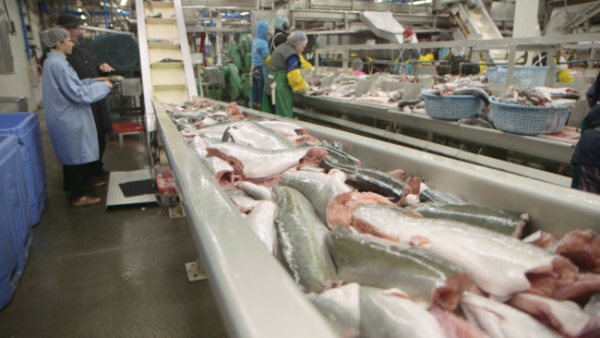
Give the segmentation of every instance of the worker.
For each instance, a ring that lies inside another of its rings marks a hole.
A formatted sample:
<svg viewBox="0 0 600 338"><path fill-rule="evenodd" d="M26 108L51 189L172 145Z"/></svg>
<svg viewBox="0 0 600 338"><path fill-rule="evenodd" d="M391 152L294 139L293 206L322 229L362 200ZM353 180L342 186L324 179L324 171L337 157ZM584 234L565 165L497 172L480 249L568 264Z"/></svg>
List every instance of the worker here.
<svg viewBox="0 0 600 338"><path fill-rule="evenodd" d="M557 82L566 83L571 83L573 82L573 78L570 73L569 67L566 63L567 61L565 57L566 53L562 44L561 46L559 62L561 64L557 64ZM557 61L555 57L553 62L557 63Z"/></svg>
<svg viewBox="0 0 600 338"><path fill-rule="evenodd" d="M68 63L73 67L80 80L97 78L100 76L115 71L108 63L99 63L91 49L78 41L79 31L79 20L76 16L66 13L61 13L57 19L58 26L67 30L70 34L71 39L74 44L73 51L67 58ZM105 184L110 173L104 170L102 159L106 146L106 133L112 132L112 123L110 117L110 110L106 98L95 102L91 103L91 107L96 127L99 149L99 158L97 162L92 165L92 179L89 183L96 186ZM43 65L45 58L46 52L41 61Z"/></svg>
<svg viewBox="0 0 600 338"><path fill-rule="evenodd" d="M300 70L301 66L300 55L303 51L308 41L306 34L300 31L296 31L289 35L286 43L281 44L272 54L269 69L268 87L272 92L272 97L275 108L275 114L293 119L293 91L302 92L308 92L310 88L307 82L302 78Z"/></svg>
<svg viewBox="0 0 600 338"><path fill-rule="evenodd" d="M600 75L599 73L594 83L589 89L587 95L588 105L592 108L582 122L581 129L581 137L575 148L571 161L575 168L573 175L572 187L588 192L596 194L600 194L600 105L598 101L600 100Z"/></svg>
<svg viewBox="0 0 600 338"><path fill-rule="evenodd" d="M444 60L447 62L438 66L437 67L437 73L441 76L447 74L458 75L462 73L464 75L473 75L481 73L486 66L474 65L466 65L461 67L461 64L465 63L469 64L470 63L469 59L465 58L465 47L442 47L433 49L433 55L436 60ZM438 42L453 41L452 33L448 31L443 31L438 35L437 40Z"/></svg>
<svg viewBox="0 0 600 338"><path fill-rule="evenodd" d="M264 83L264 79L266 79L268 74L268 69L265 62L269 56L269 51L268 42L270 38L268 30L269 22L261 21L257 23L256 33L257 37L253 40L251 49L252 51L252 72L251 101L256 109L260 109L262 102Z"/></svg>
<svg viewBox="0 0 600 338"><path fill-rule="evenodd" d="M358 58L357 58L353 60L353 64L352 64L354 75L358 76L363 75L367 75L362 71L364 67L364 64L362 60Z"/></svg>
<svg viewBox="0 0 600 338"><path fill-rule="evenodd" d="M450 48L448 47L442 47L440 48L434 48L432 52L436 60L443 60L447 57L450 52ZM453 39L450 31L444 31L440 33L436 39L439 42L452 41Z"/></svg>
<svg viewBox="0 0 600 338"><path fill-rule="evenodd" d="M287 37L289 33L289 19L284 16L277 16L274 22L275 35L270 39L269 44L269 51L272 56L274 51L278 46L287 41Z"/></svg>
<svg viewBox="0 0 600 338"><path fill-rule="evenodd" d="M83 188L84 180L92 168L90 164L99 160L99 148L96 128L92 111L90 104L106 97L112 87L111 83L105 78L99 78L80 80L76 73L66 60L66 56L72 53L74 45L68 31L58 28L53 28L42 32L40 35L42 42L51 49L44 63L42 81L42 96L47 125L53 147L58 159L63 166L64 189L73 206L79 206L99 203L102 199L84 195Z"/></svg>
<svg viewBox="0 0 600 338"><path fill-rule="evenodd" d="M396 73L400 72L412 75L413 71L412 60L419 60L420 56L419 49L415 48L407 48L399 51L397 61L396 59L394 70L393 72ZM417 42L416 36L412 29L405 29L402 35L404 44L413 43Z"/></svg>

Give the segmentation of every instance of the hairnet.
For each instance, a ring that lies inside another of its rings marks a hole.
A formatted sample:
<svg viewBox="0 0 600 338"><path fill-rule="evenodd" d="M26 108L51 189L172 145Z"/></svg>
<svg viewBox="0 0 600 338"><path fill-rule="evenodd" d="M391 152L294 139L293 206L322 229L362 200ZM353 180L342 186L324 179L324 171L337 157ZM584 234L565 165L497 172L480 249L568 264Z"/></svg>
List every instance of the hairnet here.
<svg viewBox="0 0 600 338"><path fill-rule="evenodd" d="M267 34L271 34L273 36L275 32L275 29L274 24L269 24L267 28Z"/></svg>
<svg viewBox="0 0 600 338"><path fill-rule="evenodd" d="M69 32L63 29L59 28L53 28L41 32L40 37L43 44L48 47L53 48L60 42L71 36L70 35Z"/></svg>
<svg viewBox="0 0 600 338"><path fill-rule="evenodd" d="M306 34L300 31L297 31L293 32L288 36L287 41L293 45L293 46L306 45L308 41Z"/></svg>
<svg viewBox="0 0 600 338"><path fill-rule="evenodd" d="M353 68L356 70L362 71L364 66L363 61L361 59L357 58L353 60Z"/></svg>
<svg viewBox="0 0 600 338"><path fill-rule="evenodd" d="M288 33L289 29L289 20L287 17L283 16L277 16L274 23L274 28L277 30L284 31L282 32Z"/></svg>

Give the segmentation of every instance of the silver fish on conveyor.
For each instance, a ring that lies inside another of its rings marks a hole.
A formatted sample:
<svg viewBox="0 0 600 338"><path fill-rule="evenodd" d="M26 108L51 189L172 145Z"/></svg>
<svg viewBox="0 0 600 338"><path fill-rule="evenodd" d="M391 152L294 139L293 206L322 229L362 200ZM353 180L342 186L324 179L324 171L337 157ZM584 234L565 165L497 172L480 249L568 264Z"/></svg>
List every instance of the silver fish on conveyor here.
<svg viewBox="0 0 600 338"><path fill-rule="evenodd" d="M352 220L349 225L362 232L424 249L451 261L463 268L481 289L498 299L506 300L516 293L527 291L537 286L538 279L528 280L528 274L540 272L546 274L551 286L538 292L551 293L560 285L568 285L574 282L577 268L564 257L552 254L541 248L523 242L518 239L486 229L450 220L417 218L409 216L402 209L380 205L370 204L357 206L352 213Z"/></svg>
<svg viewBox="0 0 600 338"><path fill-rule="evenodd" d="M248 196L232 195L230 195L229 198L233 203L239 211L241 213L249 213L261 203L261 201L258 201Z"/></svg>
<svg viewBox="0 0 600 338"><path fill-rule="evenodd" d="M436 203L426 203L413 208L411 210L419 213L426 218L432 218L453 220L481 227L501 233L516 238L520 238L524 227L529 220L529 213L513 212L482 206L472 205L457 205L438 202Z"/></svg>
<svg viewBox="0 0 600 338"><path fill-rule="evenodd" d="M423 307L413 302L405 293L397 289L385 290L364 286L360 286L361 331L361 337L368 338L406 337L417 338L446 338L446 335L434 316Z"/></svg>
<svg viewBox="0 0 600 338"><path fill-rule="evenodd" d="M248 196L248 194L242 190L235 188L224 188L223 191L228 197L235 196Z"/></svg>
<svg viewBox="0 0 600 338"><path fill-rule="evenodd" d="M317 147L295 148L287 150L271 150L257 149L250 147L233 143L223 143L209 146L207 149L208 153L208 157L213 156L217 156L227 161L240 173L246 178L258 179L265 178L280 174L289 169L304 163L310 163L318 166L322 158L326 156L327 152Z"/></svg>
<svg viewBox="0 0 600 338"><path fill-rule="evenodd" d="M593 317L583 311L576 303L568 301L561 301L537 295L525 293L521 293L513 297L509 303L512 306L536 318L556 330L561 334L568 337L598 337L600 333L600 318Z"/></svg>
<svg viewBox="0 0 600 338"><path fill-rule="evenodd" d="M238 144L249 146L257 149L278 150L291 149L296 147L286 138L270 129L252 121L244 121L244 123L238 124L231 126L224 132L222 141L227 142L231 139Z"/></svg>
<svg viewBox="0 0 600 338"><path fill-rule="evenodd" d="M462 307L469 321L478 326L493 338L559 338L561 336L532 317L527 314L508 305L468 292L464 293L462 303Z"/></svg>
<svg viewBox="0 0 600 338"><path fill-rule="evenodd" d="M463 269L454 263L419 248L407 247L401 247L398 242L385 241L372 236L365 236L352 231L350 227L336 225L327 236L327 244L336 266L339 278L347 282L355 282L362 285L376 287L384 289L393 288L399 288L406 292L415 302L422 303L428 307L435 303L444 309L454 311L461 299L463 292L472 285L472 281Z"/></svg>
<svg viewBox="0 0 600 338"><path fill-rule="evenodd" d="M280 182L281 185L288 186L301 192L311 203L319 216L323 222L327 222L326 210L329 203L334 197L342 193L352 191L345 183L347 177L345 173L333 168L328 174L304 171L290 172L285 172Z"/></svg>
<svg viewBox="0 0 600 338"><path fill-rule="evenodd" d="M268 188L264 186L255 184L251 182L241 181L235 185L240 189L246 192L248 195L257 200L268 200L273 201L272 189Z"/></svg>
<svg viewBox="0 0 600 338"><path fill-rule="evenodd" d="M304 292L314 292L319 293L331 287L333 282L337 280L334 267L325 242L325 238L329 230L319 218L309 201L298 191L292 188L280 186L274 189L277 200L277 215L275 219L277 230L280 254L287 269Z"/></svg>
<svg viewBox="0 0 600 338"><path fill-rule="evenodd" d="M202 158L201 160L204 165L209 171L213 176L217 182L220 182L223 177L228 174L232 175L235 169L225 161L217 157L210 157L208 158ZM234 178L229 177L230 181Z"/></svg>
<svg viewBox="0 0 600 338"><path fill-rule="evenodd" d="M277 237L274 220L277 208L275 202L264 200L254 207L254 208L248 215L246 219L251 228L270 253L277 256Z"/></svg>
<svg viewBox="0 0 600 338"><path fill-rule="evenodd" d="M259 124L272 130L277 132L283 136L286 137L301 135L303 135L307 133L304 128L292 123L274 120L273 121L268 120L264 121L258 121Z"/></svg>
<svg viewBox="0 0 600 338"><path fill-rule="evenodd" d="M354 338L360 336L360 284L352 283L343 286L328 290L318 295L313 293L307 295L307 297L324 317L331 328L341 338Z"/></svg>
<svg viewBox="0 0 600 338"><path fill-rule="evenodd" d="M189 139L188 144L190 148L197 156L201 158L205 158L207 154L207 147L205 143L201 137L199 136L194 136L193 138Z"/></svg>

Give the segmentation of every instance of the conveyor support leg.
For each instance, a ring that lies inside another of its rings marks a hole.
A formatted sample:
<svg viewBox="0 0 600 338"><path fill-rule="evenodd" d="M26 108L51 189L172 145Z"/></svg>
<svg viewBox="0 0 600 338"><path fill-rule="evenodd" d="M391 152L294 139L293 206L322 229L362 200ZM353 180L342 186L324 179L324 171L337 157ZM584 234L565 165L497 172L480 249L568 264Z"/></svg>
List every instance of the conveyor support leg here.
<svg viewBox="0 0 600 338"><path fill-rule="evenodd" d="M186 271L189 283L190 282L195 282L207 279L207 277L201 263L199 258L194 262L185 263Z"/></svg>

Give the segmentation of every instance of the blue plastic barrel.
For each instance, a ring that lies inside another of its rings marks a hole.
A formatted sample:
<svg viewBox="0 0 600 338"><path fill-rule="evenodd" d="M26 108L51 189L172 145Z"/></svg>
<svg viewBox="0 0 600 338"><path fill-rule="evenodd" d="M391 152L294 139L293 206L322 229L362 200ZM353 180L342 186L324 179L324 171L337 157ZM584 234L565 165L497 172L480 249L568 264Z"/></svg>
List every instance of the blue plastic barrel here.
<svg viewBox="0 0 600 338"><path fill-rule="evenodd" d="M18 285L27 261L31 239L31 233L29 207L26 184L24 175L19 142L17 137L13 135L0 135L0 215L3 215L0 219L0 309L4 308L10 301Z"/></svg>
<svg viewBox="0 0 600 338"><path fill-rule="evenodd" d="M46 182L45 162L44 157L39 123L36 115L32 113L11 113L9 114L0 114L0 134L11 134L16 136L21 149L21 158L23 165L28 195L29 203L31 210L31 226L36 225L39 221L46 202L46 193L47 189Z"/></svg>

